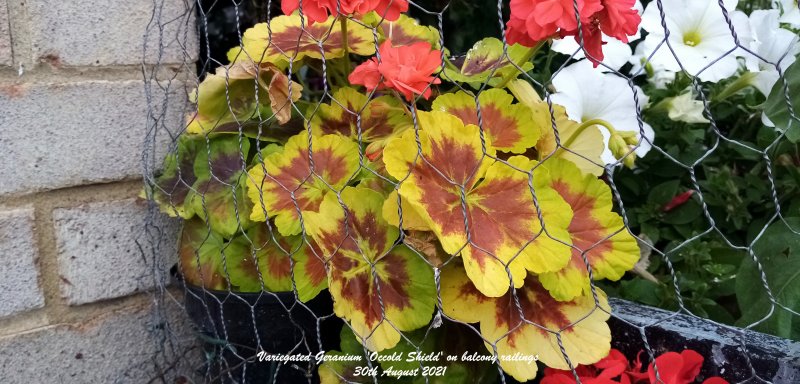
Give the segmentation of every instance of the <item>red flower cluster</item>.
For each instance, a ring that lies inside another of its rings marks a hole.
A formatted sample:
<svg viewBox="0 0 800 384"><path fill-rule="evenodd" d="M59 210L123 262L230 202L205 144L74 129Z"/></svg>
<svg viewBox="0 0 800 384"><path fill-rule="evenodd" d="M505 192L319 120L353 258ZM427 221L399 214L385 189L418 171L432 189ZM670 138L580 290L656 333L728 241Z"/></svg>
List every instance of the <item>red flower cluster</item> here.
<svg viewBox="0 0 800 384"><path fill-rule="evenodd" d="M418 42L410 45L394 47L388 38L379 48L380 60L373 58L361 64L355 68L348 78L350 83L364 85L370 92L374 89L394 89L401 93L407 100L412 100L415 94L422 95L426 100L431 94L430 84L440 84L440 79L431 75L441 66L441 51L433 50L431 45L427 42Z"/></svg>
<svg viewBox="0 0 800 384"><path fill-rule="evenodd" d="M401 13L408 11L409 4L407 0L303 0L302 8L303 14L309 21L309 25L315 22L324 22L328 17L329 13L333 15L363 15L371 11L375 11L384 18L389 21L396 21L399 17ZM300 0L283 0L281 3L281 9L286 15L290 15L300 7ZM337 12L337 5L340 7Z"/></svg>
<svg viewBox="0 0 800 384"><path fill-rule="evenodd" d="M654 364L650 364L646 372L642 372L642 365L639 358L631 365L620 351L613 348L607 357L590 366L577 366L575 370L582 384L634 384L639 383L690 384L694 382L701 369L704 360L702 356L693 350L685 350L680 353L667 352L655 358L655 365L658 369L658 375L661 381L657 381ZM546 367L541 384L576 384L575 376L572 371L558 370ZM702 382L702 384L729 384L726 380L719 377L711 377Z"/></svg>
<svg viewBox="0 0 800 384"><path fill-rule="evenodd" d="M572 36L580 43L574 0L511 0L510 5L511 14L507 26L507 41L512 44L517 43L527 46L534 46L537 42L552 38ZM634 8L635 0L577 0L578 12L580 19L584 45L588 57L596 67L603 58L602 45L602 33L627 43L629 35L635 35L642 18Z"/></svg>

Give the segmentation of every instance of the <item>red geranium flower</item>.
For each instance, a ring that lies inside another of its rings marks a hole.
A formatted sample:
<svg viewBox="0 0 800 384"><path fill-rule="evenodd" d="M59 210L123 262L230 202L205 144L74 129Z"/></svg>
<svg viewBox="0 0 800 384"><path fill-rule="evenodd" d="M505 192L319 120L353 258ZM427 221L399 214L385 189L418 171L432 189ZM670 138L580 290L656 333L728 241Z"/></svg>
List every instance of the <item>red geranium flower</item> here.
<svg viewBox="0 0 800 384"><path fill-rule="evenodd" d="M658 373L661 380L665 384L688 384L694 381L695 377L699 374L704 359L701 355L694 351L690 350L683 350L680 354L673 352L666 352L655 359L655 365L651 363L648 369L648 376L651 382L656 383L657 381L654 365L658 367Z"/></svg>
<svg viewBox="0 0 800 384"><path fill-rule="evenodd" d="M641 18L636 9L633 9L636 0L603 0L603 9L599 14L600 27L605 34L626 43L628 42L628 36L636 34Z"/></svg>
<svg viewBox="0 0 800 384"><path fill-rule="evenodd" d="M327 0L304 0L302 12L304 17L308 19L308 23L312 24L315 22L322 22L328 19L328 11L330 2ZM299 0L281 0L281 10L286 15L290 15L299 8Z"/></svg>
<svg viewBox="0 0 800 384"><path fill-rule="evenodd" d="M574 369L580 379L581 383L590 384L630 384L631 381L626 372L628 369L628 362L624 355L616 349L612 349L607 357L590 366L578 366ZM560 370L549 368L545 368L544 375L540 384L576 384L575 375L570 370Z"/></svg>
<svg viewBox="0 0 800 384"><path fill-rule="evenodd" d="M703 357L695 351L685 349L682 353L666 352L655 359L661 381L656 381L654 365L650 363L647 372L641 372L642 365L639 358L641 352L631 367L624 355L616 349L612 349L607 357L589 366L576 366L575 372L583 384L631 384L635 383L692 384L699 373L703 363ZM541 384L573 384L577 382L572 371L546 368L542 379ZM712 377L705 380L702 384L730 384L725 380L719 377Z"/></svg>
<svg viewBox="0 0 800 384"><path fill-rule="evenodd" d="M580 43L577 19L573 0L511 0L510 5L511 14L507 26L506 38L510 44L518 43L527 46L532 46L543 40L568 36L574 36L575 40ZM633 7L636 0L577 0L578 13L580 17L583 42L588 58L596 67L603 58L602 45L602 33L626 42L629 36L637 32L641 17Z"/></svg>
<svg viewBox="0 0 800 384"><path fill-rule="evenodd" d="M422 95L426 100L431 94L430 84L440 84L440 79L431 75L441 66L441 51L433 50L431 45L427 42L418 42L410 45L395 47L388 38L379 48L380 62L374 57L355 68L348 78L351 84L360 84L365 86L368 90L389 88L397 90L408 100L412 100L415 94Z"/></svg>
<svg viewBox="0 0 800 384"><path fill-rule="evenodd" d="M655 358L655 364L658 368L658 375L661 381L656 380L654 364L650 364L647 371L647 377L651 383L678 384L690 384L694 382L701 369L704 359L700 354L692 350L684 350L680 354L675 352L667 352ZM703 384L728 384L727 381L719 377L712 377L703 381Z"/></svg>
<svg viewBox="0 0 800 384"><path fill-rule="evenodd" d="M577 20L575 16L573 0L511 0L510 4L511 18L521 20L514 23L515 27L509 25L509 29L524 26L524 31L527 36L534 41L540 41L555 36L559 30L566 31L573 31L577 29ZM578 0L578 9L581 16L581 22L586 23L592 15L602 10L601 0ZM508 41L513 44L518 41Z"/></svg>
<svg viewBox="0 0 800 384"><path fill-rule="evenodd" d="M327 20L329 14L334 15L363 15L374 10L388 21L396 21L401 13L408 11L409 4L407 0L303 0L303 14L308 19L310 24ZM300 7L300 0L283 0L281 3L281 9L286 15L290 15ZM338 12L337 5L339 6Z"/></svg>
<svg viewBox="0 0 800 384"><path fill-rule="evenodd" d="M583 42L583 47L586 49L587 57L593 63L595 67L604 59L604 55L602 51L602 46L604 43L602 40L602 33L600 28L601 22L599 17L600 13L591 16L587 22L582 22L581 27ZM564 36L573 36L576 42L581 44L580 37L577 32L577 30L563 32Z"/></svg>

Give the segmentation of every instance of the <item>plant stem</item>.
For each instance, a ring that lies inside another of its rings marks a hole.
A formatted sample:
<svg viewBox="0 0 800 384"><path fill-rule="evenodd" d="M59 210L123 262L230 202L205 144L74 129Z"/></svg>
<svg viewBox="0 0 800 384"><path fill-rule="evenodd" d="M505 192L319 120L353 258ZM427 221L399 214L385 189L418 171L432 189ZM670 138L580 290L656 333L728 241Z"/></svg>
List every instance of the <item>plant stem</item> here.
<svg viewBox="0 0 800 384"><path fill-rule="evenodd" d="M528 49L528 50L518 63L519 67L521 67L533 57L541 48L545 43L545 41L541 41L534 46ZM501 88L505 87L508 82L516 78L518 74L514 71L509 71L509 73L503 76L502 80L496 88ZM511 61L510 57L507 58Z"/></svg>
<svg viewBox="0 0 800 384"><path fill-rule="evenodd" d="M610 134L613 136L616 131L612 125L606 121L601 119L590 119L580 124L576 131L567 141L560 146L568 148L582 132L588 128L596 125L600 125L604 127L609 130Z"/></svg>
<svg viewBox="0 0 800 384"><path fill-rule="evenodd" d="M724 100L729 97L734 95L743 89L747 87L752 85L752 82L755 77L757 73L751 72L747 72L731 83L727 86L719 93L714 97L712 99L713 102L719 102Z"/></svg>
<svg viewBox="0 0 800 384"><path fill-rule="evenodd" d="M343 47L344 51L345 75L349 75L351 72L351 64L349 54L348 38L347 17L340 17L340 21Z"/></svg>

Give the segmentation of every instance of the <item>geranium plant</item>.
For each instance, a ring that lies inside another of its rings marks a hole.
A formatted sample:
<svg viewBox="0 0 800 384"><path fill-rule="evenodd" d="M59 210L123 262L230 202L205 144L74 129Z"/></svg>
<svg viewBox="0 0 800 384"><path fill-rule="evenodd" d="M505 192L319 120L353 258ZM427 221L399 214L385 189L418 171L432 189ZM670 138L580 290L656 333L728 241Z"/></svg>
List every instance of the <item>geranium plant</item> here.
<svg viewBox="0 0 800 384"><path fill-rule="evenodd" d="M615 210L611 189L601 177L607 162L634 164L635 150L650 139L641 124L575 115L546 96L531 83L532 63L548 41L568 36L586 44L588 63L599 64L604 40L623 40L638 32L640 18L632 0L585 0L576 16L572 1L512 1L506 41L490 37L479 41L463 57L455 58L444 48L438 31L405 15L406 1L307 1L283 1L284 14L244 31L241 45L228 52L230 63L207 75L190 95L196 105L152 192L165 211L185 219L180 252L180 270L188 283L205 288L241 292L294 291L300 301L308 301L326 289L333 299L335 314L345 320L359 343L369 351L381 352L396 348L405 334L428 326L435 317L472 325L488 354L536 356L547 367L567 370L571 364L594 364L610 352L609 307L605 294L591 280L619 280L640 258L639 246ZM535 378L538 365L502 358L498 362L504 371L521 382ZM564 98L581 96L560 90Z"/></svg>

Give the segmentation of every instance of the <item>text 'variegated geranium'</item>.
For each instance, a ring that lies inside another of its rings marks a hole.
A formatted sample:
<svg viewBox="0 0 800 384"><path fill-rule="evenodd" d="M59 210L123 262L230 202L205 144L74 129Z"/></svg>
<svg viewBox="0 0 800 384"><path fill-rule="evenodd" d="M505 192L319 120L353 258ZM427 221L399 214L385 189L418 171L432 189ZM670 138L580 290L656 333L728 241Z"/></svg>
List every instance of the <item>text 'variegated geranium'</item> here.
<svg viewBox="0 0 800 384"><path fill-rule="evenodd" d="M557 193L548 187L547 172L537 171L530 186L530 171L537 164L523 156L512 157L507 163L493 160L495 150L490 143L482 143L478 126L465 125L455 116L442 112L418 112L420 148L418 150L414 131L410 130L389 142L384 152L384 163L389 174L401 181L398 191L400 195L416 207L415 211L426 220L439 239L444 250L453 255L461 255L468 275L483 294L494 297L506 294L510 285L509 269L515 286L522 286L527 269L536 273L556 271L565 266L569 259L569 238L566 228L572 216L571 209ZM544 224L538 218L540 208ZM534 192L539 206L534 204Z"/></svg>

